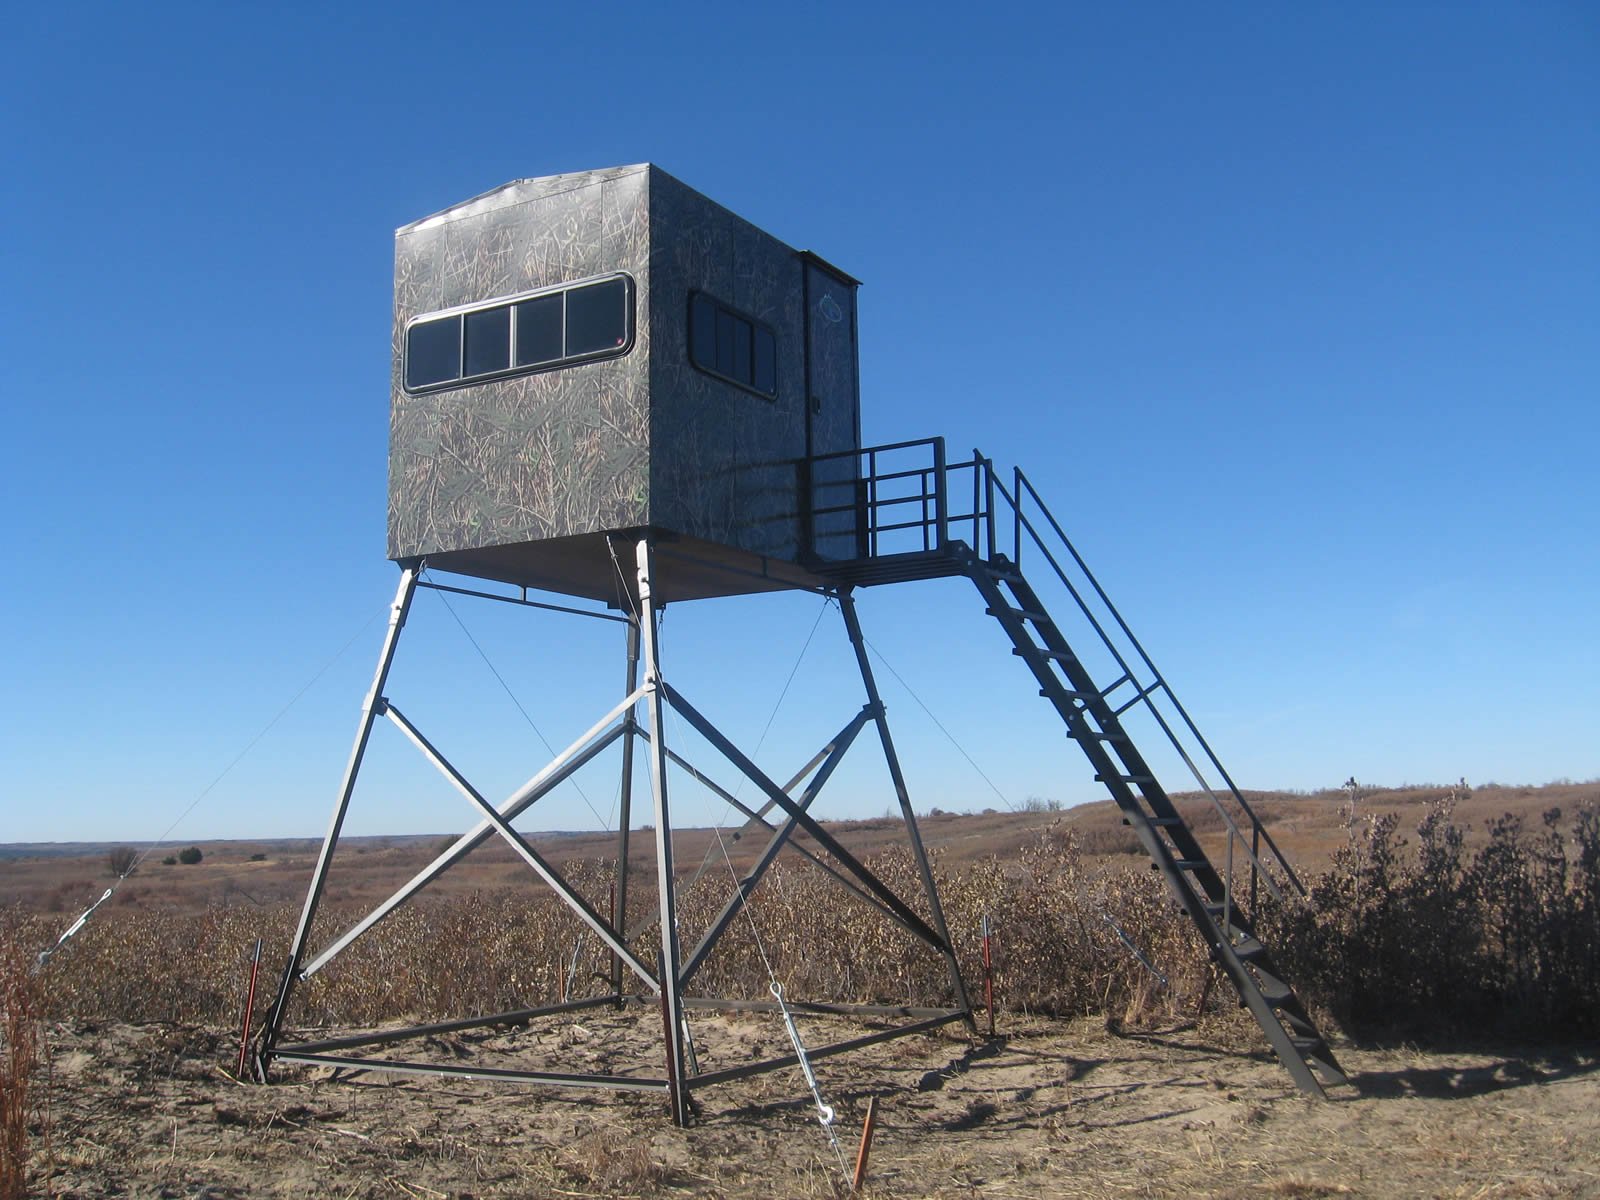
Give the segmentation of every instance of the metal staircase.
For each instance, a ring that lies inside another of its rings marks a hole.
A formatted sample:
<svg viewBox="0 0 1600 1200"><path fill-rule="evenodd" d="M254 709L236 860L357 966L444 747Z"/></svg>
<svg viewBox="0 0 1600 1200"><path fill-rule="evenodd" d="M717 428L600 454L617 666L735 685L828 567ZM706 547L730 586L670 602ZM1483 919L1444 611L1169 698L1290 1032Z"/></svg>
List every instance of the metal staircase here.
<svg viewBox="0 0 1600 1200"><path fill-rule="evenodd" d="M1305 889L1254 812L1028 480L1016 469L1008 487L983 455L950 464L941 438L860 450L854 479L838 482L839 471L810 487L812 512L827 522L853 511L856 534L853 556L815 563L817 572L846 588L966 574L1054 708L1165 880L1300 1090L1321 1097L1324 1085L1347 1081L1330 1049L1254 930L1250 918L1263 887L1280 900L1305 898ZM1222 870L1215 866L1135 741L1135 733L1164 746L1218 813L1226 836ZM1079 638L1076 648L1021 569L1024 553L1053 593L1064 593ZM1235 869L1248 870L1247 900L1238 894Z"/></svg>

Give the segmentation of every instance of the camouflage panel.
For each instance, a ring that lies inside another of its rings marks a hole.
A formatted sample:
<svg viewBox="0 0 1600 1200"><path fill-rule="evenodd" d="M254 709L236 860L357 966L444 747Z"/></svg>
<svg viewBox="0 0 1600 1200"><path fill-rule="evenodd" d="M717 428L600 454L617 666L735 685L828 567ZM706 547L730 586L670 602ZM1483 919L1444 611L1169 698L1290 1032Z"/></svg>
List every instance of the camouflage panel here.
<svg viewBox="0 0 1600 1200"><path fill-rule="evenodd" d="M658 527L718 545L792 562L800 560L799 462L805 455L804 343L800 261L793 249L655 168L651 186L653 355L651 365L651 522ZM765 397L695 367L689 351L689 300L697 290L769 327L776 334L776 399Z"/></svg>
<svg viewBox="0 0 1600 1200"><path fill-rule="evenodd" d="M646 524L648 499L648 364L650 360L647 167L630 167L514 183L398 231L396 246L388 549L391 559L492 547ZM405 323L413 316L619 271L628 272L635 287L635 340L631 352L616 358L410 396L401 384Z"/></svg>

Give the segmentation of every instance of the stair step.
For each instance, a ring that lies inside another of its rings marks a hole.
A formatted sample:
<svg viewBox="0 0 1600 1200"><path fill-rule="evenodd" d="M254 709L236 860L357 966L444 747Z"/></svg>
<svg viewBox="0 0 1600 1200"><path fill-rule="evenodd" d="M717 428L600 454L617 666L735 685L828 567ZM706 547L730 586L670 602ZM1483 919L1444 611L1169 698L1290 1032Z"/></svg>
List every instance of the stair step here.
<svg viewBox="0 0 1600 1200"><path fill-rule="evenodd" d="M1286 1011L1280 1011L1278 1015L1295 1036L1320 1037L1319 1033L1307 1018L1299 1016L1292 1012ZM1284 997L1276 999L1269 998L1269 1003L1278 1008L1293 997L1291 993Z"/></svg>
<svg viewBox="0 0 1600 1200"><path fill-rule="evenodd" d="M989 607L986 611L989 615L997 617L1009 617L1020 620L1032 621L1037 624L1045 624L1050 622L1049 614L1010 606Z"/></svg>
<svg viewBox="0 0 1600 1200"><path fill-rule="evenodd" d="M1263 944L1253 937L1248 937L1233 945L1232 948L1236 956L1245 961L1264 955L1266 950Z"/></svg>
<svg viewBox="0 0 1600 1200"><path fill-rule="evenodd" d="M1027 647L1015 647L1012 651L1014 655L1026 658L1036 656L1060 662L1078 662L1076 656L1067 651L1061 651L1033 646Z"/></svg>
<svg viewBox="0 0 1600 1200"><path fill-rule="evenodd" d="M1185 913L1210 946L1213 957L1237 989L1242 1005L1251 1009L1296 1084L1307 1094L1321 1096L1325 1084L1346 1082L1336 1060L1285 979L1275 967L1270 950L1253 933L1249 916L1238 911L1235 899L1136 746L1143 734L1121 724L1120 717L1139 706L1150 707L1164 729L1168 722L1153 706L1167 686L1148 658L1138 670L1118 656L1117 679L1086 679L1087 666L1073 650L1014 560L990 547L987 558L967 544L945 541L945 556L975 583L990 616L999 619L1013 646L1066 728L1066 732L1101 773L1095 775L1148 852L1150 869L1162 872ZM980 472L993 469L979 454L969 466ZM1014 507L1017 501L1001 491L1006 501Z"/></svg>

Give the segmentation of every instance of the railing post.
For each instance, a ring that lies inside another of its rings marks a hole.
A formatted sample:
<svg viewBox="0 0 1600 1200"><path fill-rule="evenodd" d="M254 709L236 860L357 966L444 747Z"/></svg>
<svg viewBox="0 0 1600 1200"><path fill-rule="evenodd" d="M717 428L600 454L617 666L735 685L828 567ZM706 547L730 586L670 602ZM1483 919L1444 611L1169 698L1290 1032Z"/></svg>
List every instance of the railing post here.
<svg viewBox="0 0 1600 1200"><path fill-rule="evenodd" d="M1234 866L1234 851L1235 835L1231 827L1228 832L1224 881L1223 932L1225 939L1232 943L1232 911L1234 903L1233 888Z"/></svg>
<svg viewBox="0 0 1600 1200"><path fill-rule="evenodd" d="M996 536L993 465L991 461L981 456L980 452L975 449L975 457L981 460L986 492L985 499L985 520L987 539L987 554L980 556L991 560L996 554L995 540Z"/></svg>
<svg viewBox="0 0 1600 1200"><path fill-rule="evenodd" d="M974 550L980 549L981 493L980 489L981 465L981 458L975 449L972 464L973 468L972 521L972 543Z"/></svg>
<svg viewBox="0 0 1600 1200"><path fill-rule="evenodd" d="M1251 877L1250 890L1250 915L1253 920L1258 914L1258 891L1259 859L1261 828L1260 820L1252 820L1252 829Z"/></svg>
<svg viewBox="0 0 1600 1200"><path fill-rule="evenodd" d="M1013 565L1020 569L1020 561L1022 541L1022 514L1021 510L1023 493L1021 467L1014 467L1013 510Z"/></svg>
<svg viewBox="0 0 1600 1200"><path fill-rule="evenodd" d="M934 549L943 552L947 539L947 497L946 452L945 443L943 437L936 437L933 442L934 458L935 541Z"/></svg>
<svg viewBox="0 0 1600 1200"><path fill-rule="evenodd" d="M878 529L876 449L868 451L867 508L867 522L869 533L869 550L871 558L878 555Z"/></svg>

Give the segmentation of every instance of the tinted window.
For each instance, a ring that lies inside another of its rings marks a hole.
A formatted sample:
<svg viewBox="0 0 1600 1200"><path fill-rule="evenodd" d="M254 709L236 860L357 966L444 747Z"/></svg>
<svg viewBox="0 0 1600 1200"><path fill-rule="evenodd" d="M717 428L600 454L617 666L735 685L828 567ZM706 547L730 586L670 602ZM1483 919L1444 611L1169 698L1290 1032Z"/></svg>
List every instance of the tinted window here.
<svg viewBox="0 0 1600 1200"><path fill-rule="evenodd" d="M483 304L464 312L418 320L406 331L404 387L412 391L483 380L518 372L564 366L577 360L609 357L627 353L633 334L632 296L626 275L591 283L582 283L519 300L513 297Z"/></svg>
<svg viewBox="0 0 1600 1200"><path fill-rule="evenodd" d="M754 329L752 380L755 389L769 395L776 394L776 351L775 338L772 331L758 327Z"/></svg>
<svg viewBox="0 0 1600 1200"><path fill-rule="evenodd" d="M565 356L572 357L622 348L627 344L627 286L623 279L614 279L597 284L571 289L567 293Z"/></svg>
<svg viewBox="0 0 1600 1200"><path fill-rule="evenodd" d="M690 358L696 367L770 398L775 398L777 393L776 338L771 329L733 310L702 293L692 293L690 305Z"/></svg>
<svg viewBox="0 0 1600 1200"><path fill-rule="evenodd" d="M749 383L753 380L752 367L751 342L753 328L749 322L736 317L733 338L733 367L731 373L734 378L741 382Z"/></svg>
<svg viewBox="0 0 1600 1200"><path fill-rule="evenodd" d="M719 373L733 377L733 347L735 339L737 318L725 310L717 312L716 356L712 365Z"/></svg>
<svg viewBox="0 0 1600 1200"><path fill-rule="evenodd" d="M461 320L459 315L432 321L420 322L411 326L407 333L405 357L405 384L407 388L421 388L457 379L460 375Z"/></svg>
<svg viewBox="0 0 1600 1200"><path fill-rule="evenodd" d="M500 307L465 314L463 376L469 377L502 371L510 367L510 308Z"/></svg>
<svg viewBox="0 0 1600 1200"><path fill-rule="evenodd" d="M562 357L563 337L562 321L563 297L560 293L538 297L517 305L516 366L529 366L556 361Z"/></svg>
<svg viewBox="0 0 1600 1200"><path fill-rule="evenodd" d="M690 319L692 344L691 357L694 362L705 367L714 367L716 362L717 309L713 301L702 293L696 293L692 298Z"/></svg>

